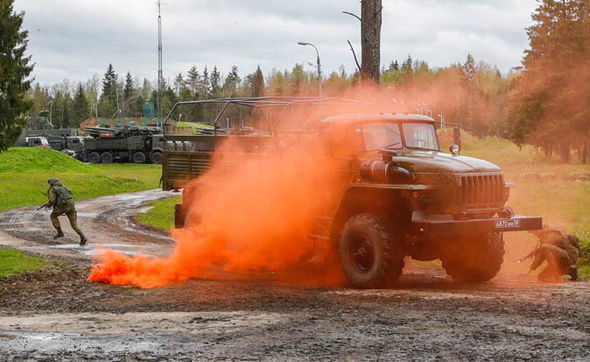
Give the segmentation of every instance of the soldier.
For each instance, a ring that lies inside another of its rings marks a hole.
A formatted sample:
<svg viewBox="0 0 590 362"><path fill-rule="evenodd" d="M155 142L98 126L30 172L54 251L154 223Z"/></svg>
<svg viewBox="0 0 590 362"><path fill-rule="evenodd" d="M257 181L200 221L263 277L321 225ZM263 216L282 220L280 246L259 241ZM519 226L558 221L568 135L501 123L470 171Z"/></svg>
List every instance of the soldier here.
<svg viewBox="0 0 590 362"><path fill-rule="evenodd" d="M54 207L50 217L52 224L57 231L57 233L54 237L55 240L64 236L58 217L65 214L69 220L71 227L80 237L80 246L86 245L87 239L80 229L77 224L77 215L73 198L72 197L72 191L66 186L62 185L57 178L51 178L47 180L50 187L47 192L49 201L45 205L48 207Z"/></svg>
<svg viewBox="0 0 590 362"><path fill-rule="evenodd" d="M536 269L545 261L547 261L547 267L541 271L537 278L541 281L558 281L561 275L570 275L572 282L578 279L577 269L575 265L579 254L579 241L577 237L567 234L561 229L549 227L545 224L541 230L531 230L530 232L539 237L539 246L523 259L534 256L533 261L530 266L529 273Z"/></svg>

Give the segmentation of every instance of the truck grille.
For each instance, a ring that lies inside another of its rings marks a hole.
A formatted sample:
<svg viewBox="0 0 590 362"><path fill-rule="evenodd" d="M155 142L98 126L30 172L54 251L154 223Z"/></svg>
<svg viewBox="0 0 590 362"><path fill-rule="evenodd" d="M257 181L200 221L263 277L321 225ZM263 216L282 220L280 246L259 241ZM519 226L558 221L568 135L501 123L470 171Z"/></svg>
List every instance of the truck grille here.
<svg viewBox="0 0 590 362"><path fill-rule="evenodd" d="M503 199L505 186L504 181L503 174L493 173L495 174L478 174L464 175L460 176L461 196L463 206L469 209L478 209L495 208L500 207Z"/></svg>

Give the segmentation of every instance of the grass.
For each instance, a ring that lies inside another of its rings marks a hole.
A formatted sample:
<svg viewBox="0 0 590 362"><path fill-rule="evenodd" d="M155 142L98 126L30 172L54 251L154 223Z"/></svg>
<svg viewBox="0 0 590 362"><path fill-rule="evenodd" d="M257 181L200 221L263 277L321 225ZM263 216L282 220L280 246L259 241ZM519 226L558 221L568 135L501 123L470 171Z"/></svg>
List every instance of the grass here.
<svg viewBox="0 0 590 362"><path fill-rule="evenodd" d="M40 205L46 201L47 179L51 177L57 177L74 192L74 200L82 200L102 196L123 193L140 191L158 188L161 172L161 165L115 164L101 165L91 165L85 164L55 150L36 148L13 148L0 153L0 208L0 212L20 207L34 205Z"/></svg>
<svg viewBox="0 0 590 362"><path fill-rule="evenodd" d="M48 265L50 263L43 259L35 257L29 256L20 251L11 249L0 249L0 277L4 277L21 274L27 271L36 271Z"/></svg>
<svg viewBox="0 0 590 362"><path fill-rule="evenodd" d="M181 195L149 203L148 205L152 205L153 209L145 213L141 213L136 216L136 219L141 223L153 226L164 230L168 230L172 228L174 224L174 205L181 202Z"/></svg>

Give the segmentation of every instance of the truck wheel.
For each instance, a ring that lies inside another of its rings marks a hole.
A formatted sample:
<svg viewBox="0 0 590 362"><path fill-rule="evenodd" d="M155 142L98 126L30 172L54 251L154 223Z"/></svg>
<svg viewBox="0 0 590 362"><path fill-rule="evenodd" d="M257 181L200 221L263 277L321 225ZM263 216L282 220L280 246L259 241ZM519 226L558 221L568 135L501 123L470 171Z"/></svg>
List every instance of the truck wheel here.
<svg viewBox="0 0 590 362"><path fill-rule="evenodd" d="M88 162L95 164L101 163L101 157L99 153L97 152L91 152L88 156Z"/></svg>
<svg viewBox="0 0 590 362"><path fill-rule="evenodd" d="M162 153L158 151L154 151L151 155L151 161L156 164L161 164L162 162L163 156L162 158Z"/></svg>
<svg viewBox="0 0 590 362"><path fill-rule="evenodd" d="M393 285L401 275L404 263L404 255L402 243L402 236L398 229L384 218L374 214L365 213L352 216L344 227L339 243L339 254L342 268L345 275L354 288L370 288L389 287Z"/></svg>
<svg viewBox="0 0 590 362"><path fill-rule="evenodd" d="M101 159L102 163L107 164L108 164L112 163L114 159L112 154L109 152L103 152L101 155Z"/></svg>
<svg viewBox="0 0 590 362"><path fill-rule="evenodd" d="M146 159L146 158L145 154L141 151L140 151L133 153L132 161L137 164L141 164L145 163Z"/></svg>
<svg viewBox="0 0 590 362"><path fill-rule="evenodd" d="M468 237L463 237L457 240L451 241L444 248L442 258L442 264L448 274L455 279L461 281L474 283L487 281L493 278L498 272L503 262L504 250L503 234L495 232L475 235Z"/></svg>

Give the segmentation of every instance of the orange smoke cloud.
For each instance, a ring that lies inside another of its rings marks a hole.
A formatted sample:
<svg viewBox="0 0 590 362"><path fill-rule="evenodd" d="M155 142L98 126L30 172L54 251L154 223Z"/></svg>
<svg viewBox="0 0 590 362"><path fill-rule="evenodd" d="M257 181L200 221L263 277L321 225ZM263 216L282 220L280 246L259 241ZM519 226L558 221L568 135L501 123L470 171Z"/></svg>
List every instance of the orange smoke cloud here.
<svg viewBox="0 0 590 362"><path fill-rule="evenodd" d="M236 152L235 146L228 142L215 157L212 168L204 175L186 186L184 198L192 205L187 215L187 228L173 231L173 237L177 240L174 251L168 258L155 258L144 256L131 257L112 250L105 250L101 252L88 279L93 281L150 288L179 282L192 278L260 278L272 273L278 277L300 282L311 282L318 284L332 284L344 280L337 265L330 267L322 266L321 273L310 275L314 272L301 261L314 252L314 242L307 237L313 228L315 218L334 203L341 184L337 177L337 166L333 159L326 157L324 150L315 142L306 143L284 152L269 154L259 154Z"/></svg>

